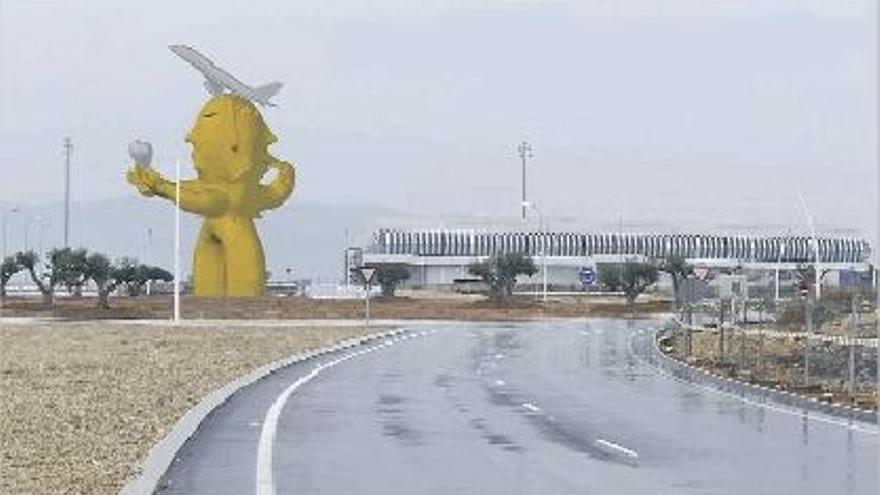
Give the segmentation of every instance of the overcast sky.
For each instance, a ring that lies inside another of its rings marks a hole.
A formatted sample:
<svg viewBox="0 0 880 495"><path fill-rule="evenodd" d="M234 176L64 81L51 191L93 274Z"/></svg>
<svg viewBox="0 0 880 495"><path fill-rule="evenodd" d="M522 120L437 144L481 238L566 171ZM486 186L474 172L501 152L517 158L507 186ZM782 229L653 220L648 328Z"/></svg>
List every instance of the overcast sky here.
<svg viewBox="0 0 880 495"><path fill-rule="evenodd" d="M189 149L182 139L207 96L198 73L166 49L169 44L190 44L247 83L285 82L276 107L263 112L279 139L274 154L298 164L299 181L296 200L305 204L369 204L417 214L515 216L519 210L520 183L516 144L526 138L536 149L529 173L530 196L549 217L647 222L662 220L683 228L709 221L728 225L783 226L804 224L795 199L800 188L820 226L871 230L876 221L877 159L876 2L865 0L785 0L335 1L327 2L0 0L0 168L0 203L23 204L56 201L62 193L62 137L73 138L73 201L134 196L123 180L127 143L136 137L153 141L160 169L170 171L175 156L188 160Z"/></svg>

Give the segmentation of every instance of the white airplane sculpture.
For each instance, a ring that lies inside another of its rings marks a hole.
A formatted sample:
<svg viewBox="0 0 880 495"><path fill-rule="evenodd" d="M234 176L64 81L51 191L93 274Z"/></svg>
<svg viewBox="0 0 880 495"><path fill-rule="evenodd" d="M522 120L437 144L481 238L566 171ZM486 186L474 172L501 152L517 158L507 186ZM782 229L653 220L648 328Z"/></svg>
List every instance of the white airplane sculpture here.
<svg viewBox="0 0 880 495"><path fill-rule="evenodd" d="M184 45L169 45L170 50L201 72L205 78L205 88L213 95L217 95L228 89L230 92L265 106L277 106L269 101L282 87L282 83L275 82L255 87L251 87L243 83L227 72L217 66L209 59L191 47Z"/></svg>

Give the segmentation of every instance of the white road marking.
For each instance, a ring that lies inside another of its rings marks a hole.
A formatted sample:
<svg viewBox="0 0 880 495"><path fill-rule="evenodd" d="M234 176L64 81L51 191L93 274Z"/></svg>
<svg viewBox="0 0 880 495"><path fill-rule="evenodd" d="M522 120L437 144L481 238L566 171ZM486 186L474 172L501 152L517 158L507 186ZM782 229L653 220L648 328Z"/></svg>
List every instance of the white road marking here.
<svg viewBox="0 0 880 495"><path fill-rule="evenodd" d="M495 385L501 387L505 386L506 384L504 381L499 379L495 381Z"/></svg>
<svg viewBox="0 0 880 495"><path fill-rule="evenodd" d="M531 403L523 403L522 406L525 409L532 412L540 412L541 409L537 406Z"/></svg>
<svg viewBox="0 0 880 495"><path fill-rule="evenodd" d="M598 445L602 446L627 456L628 457L637 459L639 457L637 452L631 449L629 449L618 444L602 439L597 439L595 443Z"/></svg>
<svg viewBox="0 0 880 495"><path fill-rule="evenodd" d="M307 374L299 378L282 392L269 408L264 419L258 446L256 473L256 495L275 495L276 491L274 482L273 463L273 451L279 417L289 397L301 387L315 378L323 371L351 359L391 346L400 339L390 339L385 342L359 351L353 352L330 361L317 365ZM434 332L421 332L418 336L424 336Z"/></svg>

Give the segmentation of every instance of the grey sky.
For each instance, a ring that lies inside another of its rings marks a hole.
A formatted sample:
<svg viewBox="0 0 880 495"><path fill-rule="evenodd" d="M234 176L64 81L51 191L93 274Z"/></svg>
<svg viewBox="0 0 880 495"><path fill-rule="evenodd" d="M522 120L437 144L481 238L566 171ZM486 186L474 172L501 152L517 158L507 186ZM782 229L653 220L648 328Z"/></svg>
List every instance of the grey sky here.
<svg viewBox="0 0 880 495"><path fill-rule="evenodd" d="M193 45L247 83L285 82L276 108L264 110L268 123L281 139L273 151L300 166L296 201L308 204L371 204L412 213L464 215L515 216L519 208L519 180L515 144L525 138L535 145L529 194L549 216L613 221L618 214L639 221L661 220L684 227L709 222L779 226L800 223L795 191L801 187L820 225L871 230L876 220L876 6L870 0L667 0L375 2L357 1L311 2L133 2L1 0L0 11L1 203L55 202L61 191L61 138L69 134L75 142L74 201L134 195L123 182L127 143L136 137L152 140L161 168L169 172L174 157L189 158L183 137L206 94L198 74L166 48L174 42Z"/></svg>

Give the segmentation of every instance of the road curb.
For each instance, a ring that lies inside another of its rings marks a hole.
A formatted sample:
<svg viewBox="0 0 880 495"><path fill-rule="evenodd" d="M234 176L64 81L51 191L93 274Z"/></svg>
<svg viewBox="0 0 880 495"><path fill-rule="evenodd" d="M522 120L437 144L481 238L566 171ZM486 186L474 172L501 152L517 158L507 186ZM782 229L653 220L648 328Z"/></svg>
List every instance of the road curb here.
<svg viewBox="0 0 880 495"><path fill-rule="evenodd" d="M285 367L324 355L359 346L371 341L406 333L407 330L397 329L348 339L333 345L293 355L265 365L215 390L202 398L200 402L184 414L167 434L152 447L145 458L139 463L138 474L128 480L118 494L123 495L150 495L158 489L164 475L174 460L178 451L196 432L203 421L215 410L222 405L239 390L260 380Z"/></svg>
<svg viewBox="0 0 880 495"><path fill-rule="evenodd" d="M659 347L657 339L659 332L655 332L652 338L652 348L655 354L672 367L701 375L711 382L714 387L723 392L743 394L749 393L766 400L770 399L780 405L800 409L804 411L812 411L844 419L855 420L870 424L878 424L878 413L872 411L837 403L824 403L814 397L810 397L787 390L772 388L718 375L710 371L683 361L665 354ZM677 318L671 318L672 322L680 326L686 326ZM689 381L695 381L690 376Z"/></svg>

